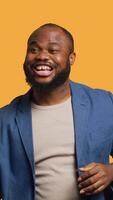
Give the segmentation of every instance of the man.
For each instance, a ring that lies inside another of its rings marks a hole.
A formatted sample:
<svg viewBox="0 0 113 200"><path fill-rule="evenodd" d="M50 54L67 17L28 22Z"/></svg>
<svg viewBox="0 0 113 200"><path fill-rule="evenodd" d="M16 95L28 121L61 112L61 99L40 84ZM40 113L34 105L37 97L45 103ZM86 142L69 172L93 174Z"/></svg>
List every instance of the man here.
<svg viewBox="0 0 113 200"><path fill-rule="evenodd" d="M113 175L113 166L109 162L109 154L113 155L113 97L111 93L100 90L95 90L83 85L75 83L69 80L70 69L73 64L75 59L73 36L65 29L55 24L44 24L32 33L28 40L27 52L24 64L24 69L27 81L31 87L30 91L26 94L15 99L7 106L0 110L0 193L3 200L81 200L105 200L104 191L108 186L112 187Z"/></svg>

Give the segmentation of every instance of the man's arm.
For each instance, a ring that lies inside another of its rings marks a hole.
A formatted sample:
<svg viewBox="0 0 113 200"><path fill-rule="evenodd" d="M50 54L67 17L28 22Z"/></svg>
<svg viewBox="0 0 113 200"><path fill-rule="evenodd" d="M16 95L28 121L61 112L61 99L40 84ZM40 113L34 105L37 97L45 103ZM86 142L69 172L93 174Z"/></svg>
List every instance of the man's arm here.
<svg viewBox="0 0 113 200"><path fill-rule="evenodd" d="M79 176L78 180L80 192L80 194L90 195L99 193L100 192L104 191L104 190L113 180L113 165L111 164L106 165L98 163L92 163L90 164L85 166L81 168L80 169L81 172L83 172L82 175Z"/></svg>

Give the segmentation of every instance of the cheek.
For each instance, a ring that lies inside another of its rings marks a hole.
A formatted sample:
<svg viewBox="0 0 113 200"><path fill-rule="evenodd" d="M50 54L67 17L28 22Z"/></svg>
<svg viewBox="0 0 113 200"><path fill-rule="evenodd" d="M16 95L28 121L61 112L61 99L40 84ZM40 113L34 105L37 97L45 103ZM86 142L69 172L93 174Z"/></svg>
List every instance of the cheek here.
<svg viewBox="0 0 113 200"><path fill-rule="evenodd" d="M33 60L34 60L32 56L31 55L29 56L27 55L25 59L24 66L24 67L26 70L30 70L32 63L33 65Z"/></svg>
<svg viewBox="0 0 113 200"><path fill-rule="evenodd" d="M27 54L26 57L26 61L29 62L33 60L34 60L35 56L36 55L31 54Z"/></svg>
<svg viewBox="0 0 113 200"><path fill-rule="evenodd" d="M60 55L56 57L56 61L57 63L61 68L62 69L66 68L67 64L69 64L69 57L68 59L67 55L63 54L64 55Z"/></svg>

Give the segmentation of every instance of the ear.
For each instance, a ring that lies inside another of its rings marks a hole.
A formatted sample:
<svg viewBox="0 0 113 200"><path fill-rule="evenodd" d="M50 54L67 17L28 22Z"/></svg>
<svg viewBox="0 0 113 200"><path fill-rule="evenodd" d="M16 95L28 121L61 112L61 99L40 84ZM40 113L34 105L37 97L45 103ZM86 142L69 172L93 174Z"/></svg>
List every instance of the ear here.
<svg viewBox="0 0 113 200"><path fill-rule="evenodd" d="M69 55L69 59L70 65L73 65L75 61L76 56L75 52L73 52Z"/></svg>

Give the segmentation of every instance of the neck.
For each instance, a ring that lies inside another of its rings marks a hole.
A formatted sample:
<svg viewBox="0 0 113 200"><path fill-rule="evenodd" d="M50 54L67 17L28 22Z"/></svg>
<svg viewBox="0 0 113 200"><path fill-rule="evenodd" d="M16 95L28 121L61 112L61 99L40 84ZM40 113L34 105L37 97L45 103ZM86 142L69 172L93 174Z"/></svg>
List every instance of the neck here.
<svg viewBox="0 0 113 200"><path fill-rule="evenodd" d="M65 82L65 83L54 90L50 92L44 93L46 92L42 93L44 92L40 92L33 88L33 100L36 104L44 106L50 105L54 105L65 101L66 100L70 97L70 91L69 80Z"/></svg>

